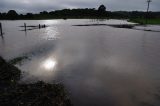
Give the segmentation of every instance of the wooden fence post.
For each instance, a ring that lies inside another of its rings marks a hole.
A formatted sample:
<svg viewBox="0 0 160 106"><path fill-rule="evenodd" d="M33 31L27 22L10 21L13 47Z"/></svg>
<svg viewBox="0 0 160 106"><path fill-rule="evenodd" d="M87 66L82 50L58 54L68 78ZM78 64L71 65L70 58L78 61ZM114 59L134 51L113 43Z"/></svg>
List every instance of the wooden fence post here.
<svg viewBox="0 0 160 106"><path fill-rule="evenodd" d="M24 26L26 32L26 23L24 23Z"/></svg>
<svg viewBox="0 0 160 106"><path fill-rule="evenodd" d="M2 24L0 22L0 29L1 37L3 35Z"/></svg>

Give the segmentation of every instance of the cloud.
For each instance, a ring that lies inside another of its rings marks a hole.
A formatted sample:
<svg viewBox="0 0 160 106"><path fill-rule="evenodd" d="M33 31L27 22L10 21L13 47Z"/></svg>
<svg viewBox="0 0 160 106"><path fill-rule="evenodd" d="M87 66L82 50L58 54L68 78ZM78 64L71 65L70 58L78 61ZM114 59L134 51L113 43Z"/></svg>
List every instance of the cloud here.
<svg viewBox="0 0 160 106"><path fill-rule="evenodd" d="M83 0L79 1L73 0L0 0L0 11L2 12L6 12L9 10L13 9L21 13L32 12L38 12L46 10L47 11L55 10L59 9L70 8L98 8L99 5L102 4L106 5L107 9L111 11L126 10L146 10L146 6L147 6L146 0ZM160 6L160 1L158 0L153 0L152 4L151 2L151 8L149 8L153 11L159 11L160 9L159 4Z"/></svg>

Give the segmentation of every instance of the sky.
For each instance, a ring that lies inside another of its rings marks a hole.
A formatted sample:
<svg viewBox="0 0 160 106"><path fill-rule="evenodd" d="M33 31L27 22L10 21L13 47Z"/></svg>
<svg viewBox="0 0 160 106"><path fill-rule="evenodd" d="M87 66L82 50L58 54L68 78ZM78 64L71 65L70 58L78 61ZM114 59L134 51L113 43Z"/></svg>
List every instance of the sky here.
<svg viewBox="0 0 160 106"><path fill-rule="evenodd" d="M147 0L0 0L0 12L6 12L9 10L15 10L19 13L25 13L30 12L37 13L45 10L46 11L50 11L63 9L68 8L97 8L100 6L98 5L104 4L107 8L107 10L112 11L117 11L121 10L128 11L132 11L136 10L141 11L145 11L147 6ZM151 4L150 5L150 10L153 11L160 11L160 0L152 0Z"/></svg>

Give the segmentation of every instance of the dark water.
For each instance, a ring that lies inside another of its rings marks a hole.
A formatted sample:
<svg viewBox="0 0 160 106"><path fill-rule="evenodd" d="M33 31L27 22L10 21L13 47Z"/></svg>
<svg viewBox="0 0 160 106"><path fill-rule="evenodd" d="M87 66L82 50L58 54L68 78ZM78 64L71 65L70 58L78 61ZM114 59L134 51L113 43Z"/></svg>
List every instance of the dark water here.
<svg viewBox="0 0 160 106"><path fill-rule="evenodd" d="M6 59L10 59L21 56L28 56L31 60L26 60L20 65L16 65L23 70L22 81L24 83L34 82L38 80L42 80L50 83L55 82L63 82L71 96L71 100L75 106L160 106L160 42L160 32L147 32L139 30L115 28L107 26L86 26L80 27L71 25L81 24L104 23L112 24L127 23L126 21L114 20L105 21L85 20L40 20L40 21L2 21L3 27L5 33L4 38L0 38L0 55ZM24 28L17 27L24 24L25 22L29 25L45 24L50 26L43 29L38 29L25 32L21 31ZM149 26L149 28L160 30L160 26Z"/></svg>

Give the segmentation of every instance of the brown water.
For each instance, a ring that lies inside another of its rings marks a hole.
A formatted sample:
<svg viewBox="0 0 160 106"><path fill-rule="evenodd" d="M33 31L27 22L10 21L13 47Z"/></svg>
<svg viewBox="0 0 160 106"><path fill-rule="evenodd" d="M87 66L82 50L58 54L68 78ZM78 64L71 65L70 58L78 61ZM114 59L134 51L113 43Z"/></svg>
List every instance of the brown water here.
<svg viewBox="0 0 160 106"><path fill-rule="evenodd" d="M66 87L70 94L72 102L76 106L160 106L160 42L160 32L147 32L139 30L117 28L113 28L108 26L71 26L73 25L82 24L105 23L112 24L127 23L126 21L116 20L96 21L98 20L39 20L29 21L25 20L25 21L2 21L5 36L0 38L0 55L6 59L10 59L21 56L28 56L31 60L25 60L21 65L17 65L24 72L21 79L21 82L26 83L42 80L50 83L57 82L62 82ZM50 26L43 29L38 29L25 32L21 31L24 28L17 27L24 24L25 22L29 25L45 24ZM153 29L160 30L160 26L148 26Z"/></svg>

